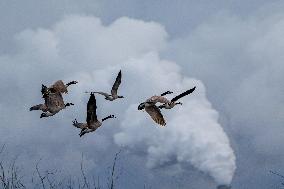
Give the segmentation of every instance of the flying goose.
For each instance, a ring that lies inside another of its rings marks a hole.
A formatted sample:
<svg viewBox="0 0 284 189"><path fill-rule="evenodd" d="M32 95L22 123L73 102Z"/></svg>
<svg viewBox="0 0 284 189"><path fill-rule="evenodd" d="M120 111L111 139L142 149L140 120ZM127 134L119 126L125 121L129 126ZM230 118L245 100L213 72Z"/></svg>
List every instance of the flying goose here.
<svg viewBox="0 0 284 189"><path fill-rule="evenodd" d="M101 123L110 118L115 118L114 115L110 115L104 118L100 121L98 119L96 113L97 106L96 105L96 99L94 94L93 91L90 95L89 102L88 100L87 107L87 114L86 123L77 123L79 122L75 119L73 122L73 126L74 126L81 129L81 131L79 135L81 137L85 134L91 132L93 132L103 124Z"/></svg>
<svg viewBox="0 0 284 189"><path fill-rule="evenodd" d="M161 112L157 106L156 107L156 103L166 103L170 102L163 96L173 93L170 91L166 91L168 92L163 93L159 96L155 96L157 95L151 97L144 102L143 102L138 106L138 110L142 110L145 109L145 110L151 117L156 123L162 126L165 126L166 124L166 122Z"/></svg>
<svg viewBox="0 0 284 189"><path fill-rule="evenodd" d="M64 104L64 101L61 93L56 91L57 92L49 93L43 93L43 98L45 99L45 103L36 105L30 108L30 111L36 110L40 110L43 111L43 112L40 117L40 118L45 117L53 116L61 110L64 109L69 106L74 105L73 103L68 103Z"/></svg>
<svg viewBox="0 0 284 189"><path fill-rule="evenodd" d="M193 88L186 91L182 93L175 97L170 101L165 102L163 105L158 106L158 108L163 109L161 108L170 109L174 107L174 106L178 104L181 105L183 104L180 102L178 102L176 101L183 97L191 93L195 90L196 87L193 87Z"/></svg>
<svg viewBox="0 0 284 189"><path fill-rule="evenodd" d="M115 100L119 98L125 98L122 96L120 96L117 94L119 86L120 86L121 82L122 75L121 70L120 70L113 85L111 90L111 94L110 94L103 92L93 92L104 96L105 96L105 99L111 101ZM87 91L86 93L88 93Z"/></svg>
<svg viewBox="0 0 284 189"><path fill-rule="evenodd" d="M39 118L53 116L61 110L64 109L69 106L74 105L73 103L68 103L64 104L64 99L63 101L62 93L67 93L67 87L72 84L76 84L78 82L74 81L70 82L65 85L61 80L60 80L56 82L51 86L49 88L44 85L42 85L41 93L45 101L45 103L43 104L39 104L31 107L29 111L38 110L44 111L43 112Z"/></svg>

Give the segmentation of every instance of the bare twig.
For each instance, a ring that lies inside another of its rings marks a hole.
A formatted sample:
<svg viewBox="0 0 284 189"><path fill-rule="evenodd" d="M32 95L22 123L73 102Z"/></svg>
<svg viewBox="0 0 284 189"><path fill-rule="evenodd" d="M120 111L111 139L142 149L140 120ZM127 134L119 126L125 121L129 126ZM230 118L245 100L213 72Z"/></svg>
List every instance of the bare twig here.
<svg viewBox="0 0 284 189"><path fill-rule="evenodd" d="M45 189L45 186L44 181L45 177L42 176L39 170L39 167L38 166L41 160L41 158L36 164L36 170L37 174L40 179L42 186L43 189Z"/></svg>
<svg viewBox="0 0 284 189"><path fill-rule="evenodd" d="M284 176L279 173L275 172L271 170L270 169L270 173L271 173L280 177L283 179L284 179Z"/></svg>
<svg viewBox="0 0 284 189"><path fill-rule="evenodd" d="M284 178L284 176L282 174L275 172L271 170L270 169L270 173L271 173L277 176L282 178L283 180ZM281 184L284 185L283 181Z"/></svg>
<svg viewBox="0 0 284 189"><path fill-rule="evenodd" d="M110 189L114 189L114 180L118 179L119 178L115 177L115 169L118 156L121 152L122 151L120 148L119 152L116 153L115 156L112 167L111 176L111 178Z"/></svg>
<svg viewBox="0 0 284 189"><path fill-rule="evenodd" d="M32 177L29 183L28 188L32 188L37 189L41 188L44 189L73 189L77 188L82 189L100 189L104 188L113 189L117 188L117 183L118 177L120 177L118 165L119 156L122 150L120 150L116 153L111 165L108 169L109 176L106 180L107 182L101 186L101 180L105 180L97 176L88 175L85 169L84 164L84 158L82 153L82 160L80 165L81 177L78 178L74 177L65 177L62 179L58 175L57 170L44 170L41 164L42 159L39 159L36 163L34 171L29 175ZM17 162L17 157L12 160L7 164L0 155L0 188L7 189L24 189L27 187L22 183L23 177L21 174L21 167L18 167ZM0 148L0 154L5 155L4 153L5 145ZM143 187L146 188L146 185Z"/></svg>
<svg viewBox="0 0 284 189"><path fill-rule="evenodd" d="M80 165L81 173L83 178L84 184L83 184L82 188L86 188L84 187L89 188L89 184L86 176L84 171L83 162L84 158L83 160L83 153L82 155L82 159Z"/></svg>
<svg viewBox="0 0 284 189"><path fill-rule="evenodd" d="M3 152L5 148L5 144L3 144L0 150L0 154L2 154L2 152Z"/></svg>

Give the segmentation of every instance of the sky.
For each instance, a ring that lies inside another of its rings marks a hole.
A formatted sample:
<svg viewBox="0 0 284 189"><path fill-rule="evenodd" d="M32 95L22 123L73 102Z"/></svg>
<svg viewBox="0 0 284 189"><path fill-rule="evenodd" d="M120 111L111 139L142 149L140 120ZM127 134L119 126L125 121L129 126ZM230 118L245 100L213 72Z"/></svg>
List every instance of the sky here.
<svg viewBox="0 0 284 189"><path fill-rule="evenodd" d="M7 157L19 156L20 163L27 169L33 169L36 162L41 158L44 163L41 168L59 167L65 175L78 175L83 152L88 174L106 174L105 170L111 163L116 152L123 149L120 161L121 177L117 188L143 188L144 184L153 188L215 188L220 184L230 185L234 188L281 188L281 179L270 174L269 170L284 173L283 161L284 153L282 149L284 112L284 87L282 83L284 75L283 57L284 41L282 37L284 26L283 2L258 0L242 1L181 1L103 1L99 0L67 1L16 1L0 0L0 50L1 78L0 117L2 121L0 129L0 143L5 144L8 151ZM86 105L89 96L82 92L89 90L110 90L116 75L121 68L123 76L122 84L119 92L127 98L108 103L102 97L97 96L99 118L114 113L118 118L106 121L101 129L83 138L78 137L79 131L71 126L74 118L84 121L86 114ZM42 102L40 91L41 84L50 85L59 78L65 81L78 80L78 85L70 86L69 93L64 96L65 102L73 102L76 106L70 107L54 116L46 119L39 119L40 112L28 112L29 107ZM182 99L183 105L163 112L167 121L167 126L163 129L154 124L145 113L137 111L137 105L152 95L170 90L177 94L194 86L198 88L193 94Z"/></svg>

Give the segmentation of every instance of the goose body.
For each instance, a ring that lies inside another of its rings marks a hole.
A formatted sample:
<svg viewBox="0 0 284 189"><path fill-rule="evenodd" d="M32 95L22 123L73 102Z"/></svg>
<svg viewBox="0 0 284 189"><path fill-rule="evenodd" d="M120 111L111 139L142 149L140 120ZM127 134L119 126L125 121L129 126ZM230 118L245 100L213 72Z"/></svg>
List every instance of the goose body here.
<svg viewBox="0 0 284 189"><path fill-rule="evenodd" d="M81 131L79 135L81 138L84 134L88 133L93 132L99 128L102 124L102 122L110 118L115 118L114 115L110 115L106 117L101 120L98 120L96 112L97 107L96 104L96 99L94 93L91 93L90 96L89 100L87 104L87 114L86 123L80 123L75 119L73 122L73 126L74 126L81 129Z"/></svg>
<svg viewBox="0 0 284 189"><path fill-rule="evenodd" d="M166 98L163 96L159 96L155 95L151 97L146 100L146 102L151 103L155 103L155 104L159 102L160 103L169 103L170 101Z"/></svg>
<svg viewBox="0 0 284 189"><path fill-rule="evenodd" d="M48 110L48 112L52 113L53 114L57 113L61 110L65 108L65 106L63 98L61 93L57 92L53 93L51 93L44 98L45 100L45 104Z"/></svg>
<svg viewBox="0 0 284 189"><path fill-rule="evenodd" d="M45 97L45 103L44 105L46 108L44 112L44 113L41 114L40 118L45 117L53 116L54 115L60 111L71 105L75 105L72 103L67 103L65 104L61 93L57 92L55 93L51 93Z"/></svg>

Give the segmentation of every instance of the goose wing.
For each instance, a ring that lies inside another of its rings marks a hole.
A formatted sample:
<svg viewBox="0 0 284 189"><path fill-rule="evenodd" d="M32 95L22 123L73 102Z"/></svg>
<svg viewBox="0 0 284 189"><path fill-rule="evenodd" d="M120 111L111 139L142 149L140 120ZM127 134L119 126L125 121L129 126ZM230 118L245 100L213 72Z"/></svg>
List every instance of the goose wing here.
<svg viewBox="0 0 284 189"><path fill-rule="evenodd" d="M145 109L146 111L156 123L162 126L165 126L166 124L165 120L161 112L157 106L153 105L151 106L146 106Z"/></svg>
<svg viewBox="0 0 284 189"><path fill-rule="evenodd" d="M87 116L86 121L88 125L91 125L99 120L97 120L96 110L97 108L96 103L96 99L94 94L92 92L89 99L89 100L87 104Z"/></svg>
<svg viewBox="0 0 284 189"><path fill-rule="evenodd" d="M111 92L112 96L116 96L117 94L118 89L121 83L121 81L122 75L121 70L120 70L112 87Z"/></svg>
<svg viewBox="0 0 284 189"><path fill-rule="evenodd" d="M174 102L183 97L191 93L195 90L196 87L193 88L182 93L172 99L171 102Z"/></svg>
<svg viewBox="0 0 284 189"><path fill-rule="evenodd" d="M53 92L68 93L67 88L62 80L59 80L57 81L52 85L49 87L50 91Z"/></svg>
<svg viewBox="0 0 284 189"><path fill-rule="evenodd" d="M107 97L111 96L107 93L103 92L94 92L94 93L102 95L106 97Z"/></svg>

